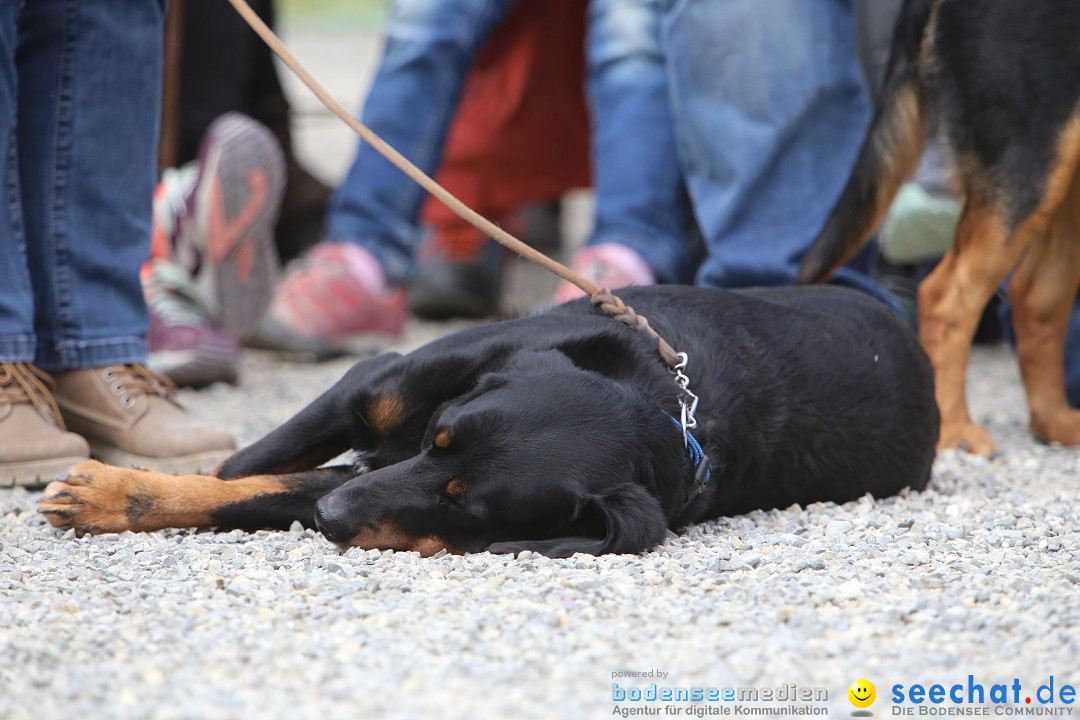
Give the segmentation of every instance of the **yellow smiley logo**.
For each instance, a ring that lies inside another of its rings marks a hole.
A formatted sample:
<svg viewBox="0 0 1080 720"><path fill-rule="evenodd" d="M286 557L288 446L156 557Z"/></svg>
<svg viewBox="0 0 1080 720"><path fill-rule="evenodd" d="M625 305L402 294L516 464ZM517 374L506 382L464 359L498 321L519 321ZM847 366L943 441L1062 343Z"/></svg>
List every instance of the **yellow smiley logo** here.
<svg viewBox="0 0 1080 720"><path fill-rule="evenodd" d="M848 692L848 696L851 703L858 708L865 708L870 706L876 698L876 690L873 684L865 679L861 678L849 687Z"/></svg>

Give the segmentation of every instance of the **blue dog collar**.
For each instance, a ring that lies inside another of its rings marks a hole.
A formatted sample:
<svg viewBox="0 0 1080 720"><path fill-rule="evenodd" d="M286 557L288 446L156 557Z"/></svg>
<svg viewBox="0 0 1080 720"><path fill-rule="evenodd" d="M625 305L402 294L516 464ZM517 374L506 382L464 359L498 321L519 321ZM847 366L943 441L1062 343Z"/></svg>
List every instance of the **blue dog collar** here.
<svg viewBox="0 0 1080 720"><path fill-rule="evenodd" d="M683 510L698 496L702 493L710 480L711 470L708 457L699 443L693 435L685 429L680 421L674 417L669 416L685 439L685 444L690 456L691 461L695 467L695 474L691 484L687 489L683 506Z"/></svg>

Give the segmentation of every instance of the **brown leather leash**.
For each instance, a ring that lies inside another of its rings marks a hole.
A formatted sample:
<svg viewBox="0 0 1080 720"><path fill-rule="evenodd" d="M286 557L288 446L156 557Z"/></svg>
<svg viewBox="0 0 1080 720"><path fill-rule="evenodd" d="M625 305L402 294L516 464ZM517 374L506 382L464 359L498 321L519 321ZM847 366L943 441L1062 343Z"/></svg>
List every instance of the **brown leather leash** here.
<svg viewBox="0 0 1080 720"><path fill-rule="evenodd" d="M653 329L645 317L637 313L610 290L599 286L580 274L529 246L505 230L472 209L443 187L357 119L330 95L298 61L279 38L251 8L245 0L228 0L238 13L280 59L313 93L325 106L389 161L461 218L518 255L532 261L583 290L601 311L627 325L645 332L656 341L659 354L675 376L681 392L682 422L685 443L687 430L697 427L694 417L698 399L689 389L689 379L685 372L688 361L687 354L678 352Z"/></svg>

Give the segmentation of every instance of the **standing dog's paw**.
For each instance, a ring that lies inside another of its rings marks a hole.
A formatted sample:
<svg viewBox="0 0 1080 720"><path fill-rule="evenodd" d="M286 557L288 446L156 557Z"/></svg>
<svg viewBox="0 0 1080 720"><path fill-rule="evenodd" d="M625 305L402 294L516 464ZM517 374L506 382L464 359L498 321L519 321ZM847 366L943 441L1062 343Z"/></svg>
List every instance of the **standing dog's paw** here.
<svg viewBox="0 0 1080 720"><path fill-rule="evenodd" d="M988 431L983 427L970 421L965 423L952 423L942 422L939 437L937 448L939 452L948 449L956 449L965 451L971 454L980 455L988 458L992 457L998 453L998 448Z"/></svg>
<svg viewBox="0 0 1080 720"><path fill-rule="evenodd" d="M137 483L132 482L132 475L143 471L109 466L93 460L76 464L65 477L49 484L38 504L38 509L54 527L72 527L79 535L132 530L145 508L146 497L137 491Z"/></svg>

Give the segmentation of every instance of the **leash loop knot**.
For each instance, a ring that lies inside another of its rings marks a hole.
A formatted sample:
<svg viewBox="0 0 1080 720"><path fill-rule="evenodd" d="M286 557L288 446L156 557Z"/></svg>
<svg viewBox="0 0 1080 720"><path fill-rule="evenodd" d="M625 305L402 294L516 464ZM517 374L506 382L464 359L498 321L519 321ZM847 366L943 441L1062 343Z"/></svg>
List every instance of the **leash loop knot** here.
<svg viewBox="0 0 1080 720"><path fill-rule="evenodd" d="M674 368L680 361L680 353L676 352L649 324L647 318L638 314L620 298L607 288L601 288L590 296L591 303L607 315L629 326L643 331L656 341L659 354L664 361L670 368Z"/></svg>

